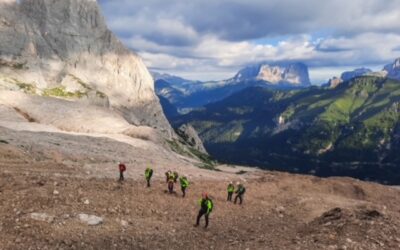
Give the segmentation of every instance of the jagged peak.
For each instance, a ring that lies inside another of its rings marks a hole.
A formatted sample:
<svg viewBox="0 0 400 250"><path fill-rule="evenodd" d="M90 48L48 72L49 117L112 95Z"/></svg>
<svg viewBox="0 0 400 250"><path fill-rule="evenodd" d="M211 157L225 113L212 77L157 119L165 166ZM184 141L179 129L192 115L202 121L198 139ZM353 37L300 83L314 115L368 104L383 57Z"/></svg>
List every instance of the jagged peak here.
<svg viewBox="0 0 400 250"><path fill-rule="evenodd" d="M300 62L261 62L256 64L250 65L242 69L237 73L233 79L236 81L257 80L260 80L274 84L279 84L300 85L307 86L311 84L309 79L308 68L304 63Z"/></svg>

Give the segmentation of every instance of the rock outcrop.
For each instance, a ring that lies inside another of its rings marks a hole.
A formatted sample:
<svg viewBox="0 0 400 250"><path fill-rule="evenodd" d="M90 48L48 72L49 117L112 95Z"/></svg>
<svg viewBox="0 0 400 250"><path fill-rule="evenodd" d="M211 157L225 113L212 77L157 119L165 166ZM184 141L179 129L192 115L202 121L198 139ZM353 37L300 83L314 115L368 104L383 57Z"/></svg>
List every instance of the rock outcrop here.
<svg viewBox="0 0 400 250"><path fill-rule="evenodd" d="M176 131L179 136L191 147L200 152L204 154L208 154L204 146L202 141L198 135L197 131L190 125L188 124L182 124Z"/></svg>
<svg viewBox="0 0 400 250"><path fill-rule="evenodd" d="M349 81L350 80L356 77L364 76L368 75L372 75L375 73L371 70L367 68L357 68L357 69L350 71L346 71L342 73L340 77L334 77L329 80L327 84L330 88L334 88L336 87L343 82Z"/></svg>
<svg viewBox="0 0 400 250"><path fill-rule="evenodd" d="M346 81L351 80L351 79L356 77L361 76L369 75L373 71L367 68L358 68L352 71L347 71L342 73L340 78L344 81Z"/></svg>
<svg viewBox="0 0 400 250"><path fill-rule="evenodd" d="M165 136L169 137L173 134L172 130L163 113L154 89L153 79L139 56L127 49L113 34L107 27L105 21L95 0L24 0L20 1L0 0L0 89L22 91L33 94L61 98L106 107L121 113L130 124L149 126L162 131Z"/></svg>

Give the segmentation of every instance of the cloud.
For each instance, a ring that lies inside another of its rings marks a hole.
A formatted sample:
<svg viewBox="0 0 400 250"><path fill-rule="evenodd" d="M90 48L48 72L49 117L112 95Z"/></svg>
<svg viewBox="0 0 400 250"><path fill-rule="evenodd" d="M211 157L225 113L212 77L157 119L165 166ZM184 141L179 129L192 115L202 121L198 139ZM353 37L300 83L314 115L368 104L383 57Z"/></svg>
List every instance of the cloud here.
<svg viewBox="0 0 400 250"><path fill-rule="evenodd" d="M400 34L399 24L400 18L400 2L396 0L386 0L383 4L382 0L330 0L326 1L314 0L299 1L295 0L249 0L245 1L239 0L219 0L204 2L204 0L193 0L189 1L173 0L166 1L162 0L133 1L121 0L106 1L101 2L105 13L111 22L111 28L118 30L121 28L130 30L134 35L136 31L142 32L146 30L163 32L164 28L168 31L180 30L184 27L202 35L212 34L224 40L237 41L260 38L268 36L302 34L313 32L323 29L329 29L339 34L357 34L365 32L392 32Z"/></svg>
<svg viewBox="0 0 400 250"><path fill-rule="evenodd" d="M210 75L223 77L234 74L241 66L262 61L302 61L315 68L348 67L346 66L386 64L400 55L400 11L400 1L396 0L329 0L325 1L315 0L246 0L216 0L212 1L196 0L187 1L177 0L150 0L142 1L120 0L99 0L110 28L122 39L124 43L143 57L147 65L155 69L199 76L203 79Z"/></svg>

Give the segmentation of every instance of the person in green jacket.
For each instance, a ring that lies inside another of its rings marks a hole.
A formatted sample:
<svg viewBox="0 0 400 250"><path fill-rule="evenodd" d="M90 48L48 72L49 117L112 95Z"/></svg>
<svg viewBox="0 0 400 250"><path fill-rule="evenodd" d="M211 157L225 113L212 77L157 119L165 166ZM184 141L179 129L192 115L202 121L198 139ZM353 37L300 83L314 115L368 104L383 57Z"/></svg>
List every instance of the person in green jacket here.
<svg viewBox="0 0 400 250"><path fill-rule="evenodd" d="M146 168L145 172L145 176L147 183L147 187L148 187L152 186L150 185L150 181L152 177L153 173L153 170L149 167L147 168Z"/></svg>
<svg viewBox="0 0 400 250"><path fill-rule="evenodd" d="M186 189L189 185L189 182L185 176L181 176L179 179L181 187L182 193L182 197L185 197L186 193Z"/></svg>
<svg viewBox="0 0 400 250"><path fill-rule="evenodd" d="M195 227L199 226L201 217L204 215L206 224L205 223L205 228L207 228L209 223L209 216L213 209L213 203L211 199L209 198L207 193L203 193L202 195L202 199L199 200L200 210L197 217L196 224L194 225Z"/></svg>
<svg viewBox="0 0 400 250"><path fill-rule="evenodd" d="M235 187L234 186L232 180L228 185L227 190L228 194L227 201L232 201L232 196L234 192Z"/></svg>

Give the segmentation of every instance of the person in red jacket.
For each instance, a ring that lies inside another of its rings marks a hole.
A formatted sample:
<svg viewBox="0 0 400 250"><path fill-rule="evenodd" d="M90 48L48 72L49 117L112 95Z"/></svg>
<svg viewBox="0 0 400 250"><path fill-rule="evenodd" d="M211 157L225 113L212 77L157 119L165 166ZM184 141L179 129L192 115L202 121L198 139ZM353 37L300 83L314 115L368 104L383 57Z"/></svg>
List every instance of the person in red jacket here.
<svg viewBox="0 0 400 250"><path fill-rule="evenodd" d="M120 182L124 181L124 172L126 171L126 167L125 164L124 164L120 162L119 164L119 168L120 176L119 181L122 181Z"/></svg>

